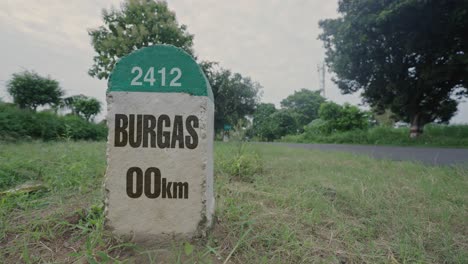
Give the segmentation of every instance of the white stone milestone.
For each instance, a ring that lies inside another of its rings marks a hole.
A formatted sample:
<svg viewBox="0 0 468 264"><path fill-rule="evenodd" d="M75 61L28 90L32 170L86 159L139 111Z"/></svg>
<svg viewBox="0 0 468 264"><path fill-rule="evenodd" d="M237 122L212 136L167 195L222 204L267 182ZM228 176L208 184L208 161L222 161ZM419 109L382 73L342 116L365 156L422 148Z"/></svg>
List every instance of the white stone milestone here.
<svg viewBox="0 0 468 264"><path fill-rule="evenodd" d="M204 235L212 225L214 210L213 175L213 150L214 104L211 89L200 68L190 56L178 48L166 45L157 45L141 49L120 60L116 65L109 80L109 86L107 98L108 108L107 120L109 131L107 148L108 164L105 183L106 193L106 225L116 234L132 237L135 242L155 244L164 244L174 239L189 239Z"/></svg>

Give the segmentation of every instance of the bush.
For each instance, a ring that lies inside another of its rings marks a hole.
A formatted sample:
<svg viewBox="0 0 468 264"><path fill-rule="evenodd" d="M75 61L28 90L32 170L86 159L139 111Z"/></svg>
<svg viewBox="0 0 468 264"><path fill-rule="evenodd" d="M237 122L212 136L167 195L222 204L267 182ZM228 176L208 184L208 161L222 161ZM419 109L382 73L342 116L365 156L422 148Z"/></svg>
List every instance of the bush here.
<svg viewBox="0 0 468 264"><path fill-rule="evenodd" d="M426 126L423 134L415 139L409 138L409 128L393 128L381 126L374 127L367 130L355 130L340 132L335 132L330 134L320 133L320 123L307 125L304 133L298 136L286 136L281 140L285 142L310 143L338 143L359 144L382 145L415 145L436 146L459 147L468 147L468 125L456 125L452 126L431 124Z"/></svg>
<svg viewBox="0 0 468 264"><path fill-rule="evenodd" d="M261 173L263 170L263 163L259 154L251 149L244 141L245 136L245 132L240 126L236 126L236 128L232 131L231 136L232 143L228 144L229 147L222 152L216 157L215 164L217 171L228 175L235 179L238 179L242 181L252 182L255 175Z"/></svg>
<svg viewBox="0 0 468 264"><path fill-rule="evenodd" d="M321 104L319 111L319 115L320 119L326 121L322 125L323 127L321 128L322 132L333 133L331 132L356 130L367 129L369 124L368 119L367 112L362 111L357 107L349 104L345 104L342 106L332 102L327 102Z"/></svg>
<svg viewBox="0 0 468 264"><path fill-rule="evenodd" d="M218 169L223 173L225 173L234 178L243 181L252 182L255 175L261 173L263 170L263 163L258 153L248 152L242 153L236 153L233 155L225 156L221 156L217 165Z"/></svg>
<svg viewBox="0 0 468 264"><path fill-rule="evenodd" d="M59 116L52 112L48 111L38 112L38 113L28 110L19 109L15 105L6 103L0 103L0 140L7 140L30 139L55 140L59 139L88 140L102 140L106 138L107 134L107 129L105 125L91 123L77 116Z"/></svg>

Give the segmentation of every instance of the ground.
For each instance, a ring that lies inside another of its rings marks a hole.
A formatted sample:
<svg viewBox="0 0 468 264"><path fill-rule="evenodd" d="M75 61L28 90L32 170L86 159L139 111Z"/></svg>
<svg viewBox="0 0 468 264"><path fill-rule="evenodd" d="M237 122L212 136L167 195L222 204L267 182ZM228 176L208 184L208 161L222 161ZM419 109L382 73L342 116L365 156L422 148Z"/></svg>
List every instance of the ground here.
<svg viewBox="0 0 468 264"><path fill-rule="evenodd" d="M16 144L0 142L0 192L31 180L44 183L48 189L32 193L0 195L0 263L75 263L196 263L445 263L468 263L468 166L437 167L407 162L396 162L343 153L288 148L268 145L249 145L217 143L215 147L216 209L217 222L211 234L206 239L174 243L169 249L143 248L114 236L104 228L102 201L102 183L105 170L105 142L25 142Z"/></svg>

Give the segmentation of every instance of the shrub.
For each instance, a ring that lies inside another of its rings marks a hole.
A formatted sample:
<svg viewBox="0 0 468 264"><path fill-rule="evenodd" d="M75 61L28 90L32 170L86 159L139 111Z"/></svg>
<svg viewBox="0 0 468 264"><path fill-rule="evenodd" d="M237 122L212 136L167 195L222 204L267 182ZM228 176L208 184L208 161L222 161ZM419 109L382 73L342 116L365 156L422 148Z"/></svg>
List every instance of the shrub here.
<svg viewBox="0 0 468 264"><path fill-rule="evenodd" d="M228 145L229 147L217 155L215 162L216 169L220 172L228 175L235 179L238 179L243 181L252 182L255 175L263 171L263 163L259 154L251 149L245 142L245 132L240 125L236 126L231 135L232 142Z"/></svg>
<svg viewBox="0 0 468 264"><path fill-rule="evenodd" d="M304 133L298 136L286 136L281 140L286 142L311 143L339 143L360 144L383 145L415 145L436 146L459 147L468 147L468 125L456 125L452 126L431 124L426 127L422 135L415 139L409 138L409 128L394 128L381 126L377 126L366 130L355 130L340 132L336 132L329 134L317 132L320 124L311 124L307 126Z"/></svg>
<svg viewBox="0 0 468 264"><path fill-rule="evenodd" d="M50 111L37 112L17 108L14 104L0 103L0 140L7 140L30 139L54 140L61 139L86 140L102 140L106 138L107 132L106 126L102 124L97 124L89 122L77 116L59 116Z"/></svg>
<svg viewBox="0 0 468 264"><path fill-rule="evenodd" d="M367 112L361 111L358 107L347 104L345 104L342 106L332 102L326 102L321 105L319 111L319 118L327 122L323 124L322 132L330 133L338 131L347 131L359 129L368 129L368 121Z"/></svg>

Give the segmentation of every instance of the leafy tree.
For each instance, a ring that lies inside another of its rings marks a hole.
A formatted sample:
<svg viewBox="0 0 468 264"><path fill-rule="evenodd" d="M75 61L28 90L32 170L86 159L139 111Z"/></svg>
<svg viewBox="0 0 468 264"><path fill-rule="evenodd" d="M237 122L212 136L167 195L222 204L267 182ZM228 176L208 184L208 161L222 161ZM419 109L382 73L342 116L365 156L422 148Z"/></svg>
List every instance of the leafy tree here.
<svg viewBox="0 0 468 264"><path fill-rule="evenodd" d="M297 122L298 118L298 114L295 112L287 109L283 109L277 110L273 104L265 104L263 103L258 106L254 114L253 125L252 129L255 136L264 141L272 141L286 135L291 134L295 134L299 131Z"/></svg>
<svg viewBox="0 0 468 264"><path fill-rule="evenodd" d="M275 125L271 116L273 114L278 111L275 107L275 105L270 103L260 103L257 107L253 115L253 124L252 126L253 134L258 137L262 140L271 141L275 139L276 137L274 129L275 129Z"/></svg>
<svg viewBox="0 0 468 264"><path fill-rule="evenodd" d="M325 98L320 95L320 91L313 91L306 89L301 89L300 91L296 91L291 95L281 101L281 106L297 113L297 123L301 130L306 125L318 117L318 111L322 103L325 102Z"/></svg>
<svg viewBox="0 0 468 264"><path fill-rule="evenodd" d="M319 115L320 119L326 122L316 122L315 126L320 126L321 130L326 133L331 133L335 131L348 131L358 129L366 129L368 126L368 116L366 112L360 110L358 107L347 104L342 106L337 104L333 102L326 102L321 105L319 111Z"/></svg>
<svg viewBox="0 0 468 264"><path fill-rule="evenodd" d="M260 95L261 85L253 81L248 77L244 77L238 73L233 73L229 70L217 67L215 62L202 62L201 66L211 85L215 101L215 129L217 133L224 129L224 124L234 125L248 116L253 114L260 99Z"/></svg>
<svg viewBox="0 0 468 264"><path fill-rule="evenodd" d="M32 71L25 71L23 72L13 74L12 79L8 81L7 86L8 92L12 97L15 104L24 109L27 108L36 111L37 107L47 105L54 106L60 104L61 97L64 93L60 87L58 81L54 80L49 77L43 77Z"/></svg>
<svg viewBox="0 0 468 264"><path fill-rule="evenodd" d="M412 123L411 136L415 137L422 133L424 125L430 122L448 122L457 109L457 101L468 94L467 84L468 74L468 20L468 1L447 0L443 1L395 0L362 0L356 1L340 0L338 11L343 15L335 19L324 20L319 23L324 32L319 37L325 43L327 65L338 77L334 80L344 93L352 93L362 90L363 100L372 107L381 110L388 109L404 121Z"/></svg>
<svg viewBox="0 0 468 264"><path fill-rule="evenodd" d="M140 48L156 44L170 44L179 47L192 54L193 35L189 34L185 25L179 25L176 19L175 13L169 10L166 1L140 0L126 0L121 6L121 10L111 9L102 11L102 16L105 25L98 28L89 30L88 33L92 39L92 44L97 54L94 58L94 63L88 72L92 77L96 77L100 79L107 79L115 64L118 59Z"/></svg>
<svg viewBox="0 0 468 264"><path fill-rule="evenodd" d="M100 113L101 109L101 102L94 98L89 97L82 95L75 95L77 96L72 96L64 99L65 105L71 109L72 113L82 117L88 121L92 120L96 115Z"/></svg>
<svg viewBox="0 0 468 264"><path fill-rule="evenodd" d="M298 119L298 115L296 112L286 109L282 109L270 115L270 119L272 123L271 127L273 128L273 133L276 139L280 138L286 135L295 134L299 133L299 126L297 121Z"/></svg>

